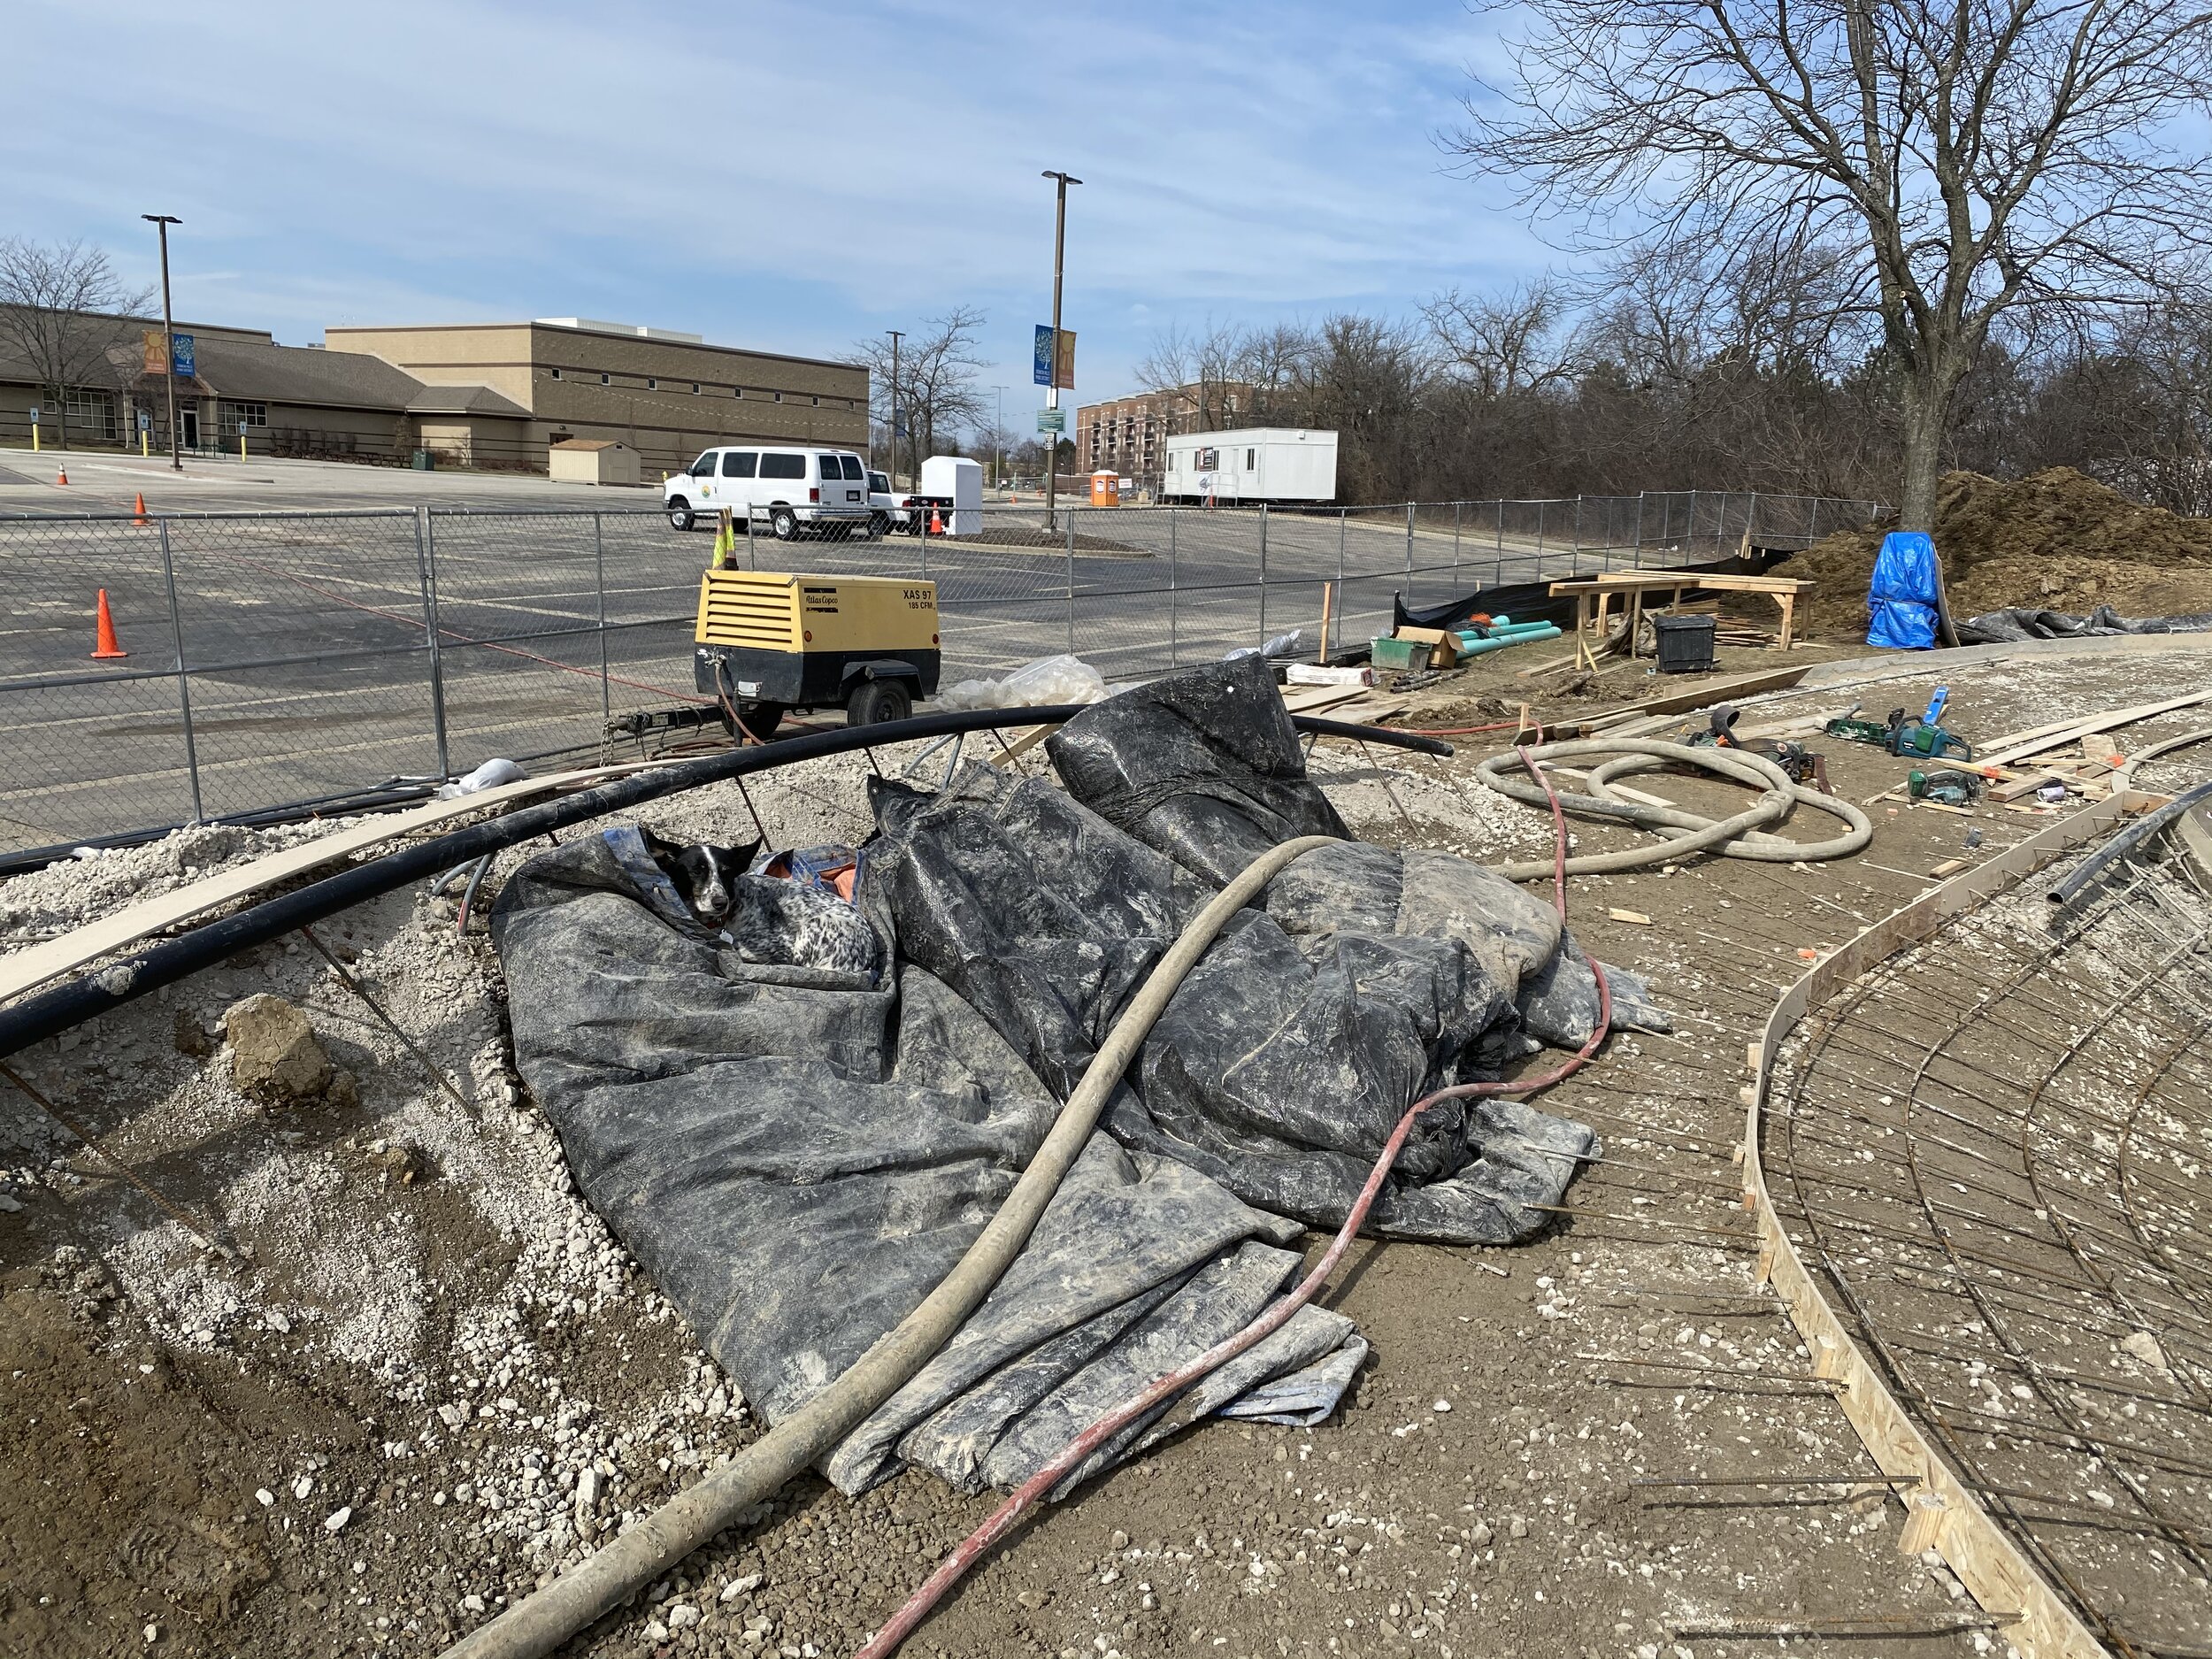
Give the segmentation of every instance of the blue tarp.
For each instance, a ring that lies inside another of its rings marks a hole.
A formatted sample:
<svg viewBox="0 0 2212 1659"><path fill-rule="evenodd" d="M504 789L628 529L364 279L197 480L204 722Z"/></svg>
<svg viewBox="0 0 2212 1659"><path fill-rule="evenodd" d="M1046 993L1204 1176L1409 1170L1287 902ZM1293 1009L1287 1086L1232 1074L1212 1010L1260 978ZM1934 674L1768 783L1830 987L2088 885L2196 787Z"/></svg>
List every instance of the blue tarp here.
<svg viewBox="0 0 2212 1659"><path fill-rule="evenodd" d="M1935 554L1930 536L1919 532L1891 532L1886 536L1874 566L1868 599L1870 619L1867 643L1879 647L1916 649L1932 648L1936 641L1938 579Z"/></svg>

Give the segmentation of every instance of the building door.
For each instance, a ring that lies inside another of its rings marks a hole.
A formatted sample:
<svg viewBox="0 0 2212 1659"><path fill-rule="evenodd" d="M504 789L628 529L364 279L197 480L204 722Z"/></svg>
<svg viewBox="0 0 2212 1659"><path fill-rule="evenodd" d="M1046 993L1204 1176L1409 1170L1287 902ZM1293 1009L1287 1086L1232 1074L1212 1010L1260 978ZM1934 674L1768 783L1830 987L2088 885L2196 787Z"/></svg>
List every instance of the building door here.
<svg viewBox="0 0 2212 1659"><path fill-rule="evenodd" d="M196 449L200 445L199 425L199 414L196 404L180 405L178 413L181 446L186 449Z"/></svg>

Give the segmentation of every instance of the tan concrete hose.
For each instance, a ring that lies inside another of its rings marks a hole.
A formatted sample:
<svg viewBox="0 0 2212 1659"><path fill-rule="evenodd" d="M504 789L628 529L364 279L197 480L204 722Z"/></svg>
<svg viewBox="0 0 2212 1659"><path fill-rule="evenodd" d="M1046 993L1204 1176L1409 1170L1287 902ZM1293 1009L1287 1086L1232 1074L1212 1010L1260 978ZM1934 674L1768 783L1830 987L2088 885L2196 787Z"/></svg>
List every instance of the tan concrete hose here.
<svg viewBox="0 0 2212 1659"><path fill-rule="evenodd" d="M1217 933L1286 864L1335 840L1310 835L1285 842L1259 856L1191 920L1123 1012L1005 1201L953 1271L911 1312L825 1390L758 1440L569 1571L447 1649L446 1659L536 1659L618 1606L810 1467L917 1373L979 1306L1026 1242L1039 1217L1092 1133L1103 1104L1173 994Z"/></svg>
<svg viewBox="0 0 2212 1659"><path fill-rule="evenodd" d="M1614 821L1648 830L1674 830L1679 833L1658 843L1571 857L1565 865L1566 874L1609 873L1678 861L1690 853L1709 850L1734 857L1772 862L1816 861L1847 856L1863 849L1872 838L1873 822L1853 803L1795 785L1773 760L1743 750L1643 739L1599 737L1541 745L1487 758L1477 768L1477 776L1488 787L1540 809L1549 804L1541 788L1511 777L1507 769L1520 764L1522 754L1539 763L1610 757L1587 774L1588 794L1559 793L1558 803L1571 815ZM1743 812L1717 821L1677 809L1616 797L1606 786L1612 777L1667 765L1701 770L1763 791ZM1760 832L1786 818L1797 804L1843 819L1847 833L1824 841L1799 842ZM1552 860L1532 860L1493 866L1496 872L1514 881L1552 878Z"/></svg>

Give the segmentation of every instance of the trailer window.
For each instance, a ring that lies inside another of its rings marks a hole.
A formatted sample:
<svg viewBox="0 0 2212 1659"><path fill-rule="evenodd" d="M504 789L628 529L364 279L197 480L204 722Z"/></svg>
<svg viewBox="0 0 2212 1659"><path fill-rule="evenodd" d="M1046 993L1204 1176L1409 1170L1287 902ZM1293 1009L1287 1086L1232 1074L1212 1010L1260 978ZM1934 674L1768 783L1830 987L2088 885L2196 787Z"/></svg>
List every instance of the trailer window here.
<svg viewBox="0 0 2212 1659"><path fill-rule="evenodd" d="M757 452L725 451L723 457L722 476L731 478L750 478L755 477Z"/></svg>
<svg viewBox="0 0 2212 1659"><path fill-rule="evenodd" d="M766 452L760 457L759 476L765 479L797 480L806 477L806 460L803 454L786 452Z"/></svg>
<svg viewBox="0 0 2212 1659"><path fill-rule="evenodd" d="M1246 454L1245 470L1248 472L1256 470L1256 449L1248 448Z"/></svg>

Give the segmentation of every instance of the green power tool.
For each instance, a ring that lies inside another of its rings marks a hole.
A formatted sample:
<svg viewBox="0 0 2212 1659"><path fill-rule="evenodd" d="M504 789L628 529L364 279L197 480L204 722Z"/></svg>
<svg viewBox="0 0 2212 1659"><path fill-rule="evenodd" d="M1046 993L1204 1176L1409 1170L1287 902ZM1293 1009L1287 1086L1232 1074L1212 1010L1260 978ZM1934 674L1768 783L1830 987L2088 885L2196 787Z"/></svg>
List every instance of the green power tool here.
<svg viewBox="0 0 2212 1659"><path fill-rule="evenodd" d="M1974 752L1970 741L1939 723L1947 701L1947 687L1938 687L1923 717L1912 718L1901 707L1891 712L1886 723L1857 718L1857 704L1843 717L1827 722L1824 729L1828 736L1878 746L1895 757L1972 760Z"/></svg>

